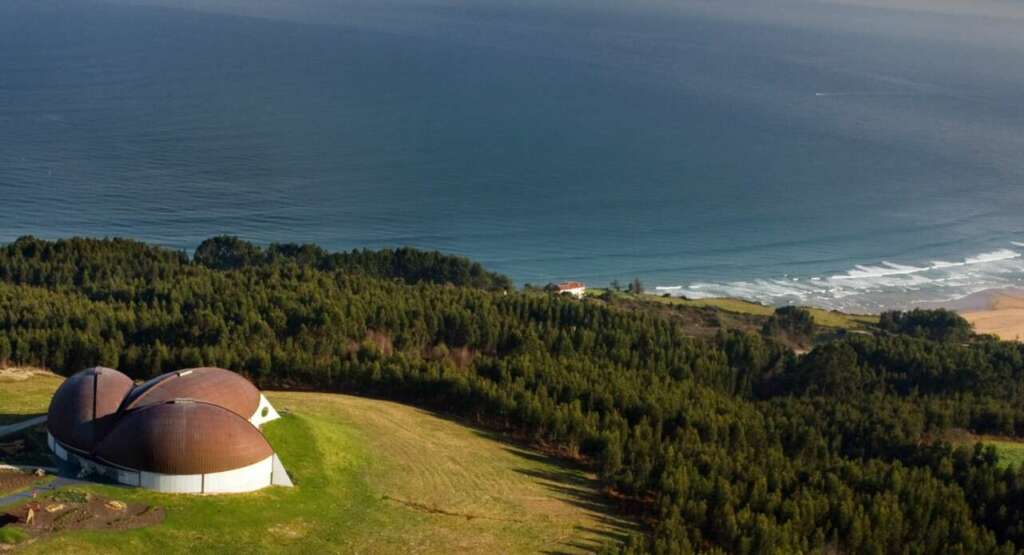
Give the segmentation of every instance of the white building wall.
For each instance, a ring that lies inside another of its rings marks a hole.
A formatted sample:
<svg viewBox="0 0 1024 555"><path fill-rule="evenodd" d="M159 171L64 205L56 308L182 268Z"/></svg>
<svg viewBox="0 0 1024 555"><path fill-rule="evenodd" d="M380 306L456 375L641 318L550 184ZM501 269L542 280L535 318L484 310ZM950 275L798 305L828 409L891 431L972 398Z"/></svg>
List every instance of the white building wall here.
<svg viewBox="0 0 1024 555"><path fill-rule="evenodd" d="M140 472L132 470L120 469L113 469L116 474L113 478L119 483L135 487L140 487L141 483L141 479Z"/></svg>
<svg viewBox="0 0 1024 555"><path fill-rule="evenodd" d="M251 465L242 468L216 473L210 473L205 475L204 493L239 493L257 490L271 485L274 455Z"/></svg>
<svg viewBox="0 0 1024 555"><path fill-rule="evenodd" d="M201 493L203 484L203 475L199 474L191 475L168 475L142 471L138 473L140 478L139 483L141 487L167 493Z"/></svg>
<svg viewBox="0 0 1024 555"><path fill-rule="evenodd" d="M271 480L271 484L273 485L285 487L293 487L293 483L276 453L273 456L273 468Z"/></svg>
<svg viewBox="0 0 1024 555"><path fill-rule="evenodd" d="M76 454L71 454L71 461L79 466L87 473L105 476L113 479L117 477L116 469L107 465L82 457Z"/></svg>
<svg viewBox="0 0 1024 555"><path fill-rule="evenodd" d="M289 487L292 485L276 454L254 464L241 468L217 473L186 475L170 475L120 468L93 460L76 454L67 450L51 435L48 439L51 448L61 459L77 465L86 473L103 476L122 484L167 493L238 493L255 491L275 484Z"/></svg>
<svg viewBox="0 0 1024 555"><path fill-rule="evenodd" d="M82 477L87 477L90 475L101 476L107 479L123 484L137 487L140 486L140 472L132 470L119 468L99 462L70 451L64 450L67 458L65 460L79 467L82 473ZM55 440L54 442L56 447L55 451L62 448L61 444Z"/></svg>
<svg viewBox="0 0 1024 555"><path fill-rule="evenodd" d="M68 461L68 453L66 449L47 431L47 437L48 445L52 452L60 459L64 461Z"/></svg>
<svg viewBox="0 0 1024 555"><path fill-rule="evenodd" d="M252 424L258 428L266 423L281 418L278 413L262 393L261 392L259 404L256 410L249 420Z"/></svg>

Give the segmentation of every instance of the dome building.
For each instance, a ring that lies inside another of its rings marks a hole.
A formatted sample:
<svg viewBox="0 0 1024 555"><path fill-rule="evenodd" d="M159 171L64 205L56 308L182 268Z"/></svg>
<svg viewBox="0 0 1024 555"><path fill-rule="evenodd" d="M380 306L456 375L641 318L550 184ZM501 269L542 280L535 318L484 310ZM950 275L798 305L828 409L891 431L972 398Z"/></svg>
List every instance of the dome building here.
<svg viewBox="0 0 1024 555"><path fill-rule="evenodd" d="M60 386L52 399L48 415L48 443L57 457L80 468L86 473L97 474L122 484L175 493L232 493L252 491L271 485L292 485L283 466L259 428L279 416L266 398L248 380L233 372L218 368L198 368L168 373L136 386L128 376L110 368L92 368L73 375Z"/></svg>
<svg viewBox="0 0 1024 555"><path fill-rule="evenodd" d="M218 405L243 417L257 427L280 417L269 402L253 384L238 374L221 368L203 367L167 373L152 379L136 387L123 398L122 410L127 411L148 405L179 399L192 399Z"/></svg>
<svg viewBox="0 0 1024 555"><path fill-rule="evenodd" d="M61 438L61 442L69 449L83 453L91 452L100 438L106 435L113 423L123 399L135 386L130 378L122 373L109 368L97 367L78 372L63 382L52 398L47 422L50 434Z"/></svg>

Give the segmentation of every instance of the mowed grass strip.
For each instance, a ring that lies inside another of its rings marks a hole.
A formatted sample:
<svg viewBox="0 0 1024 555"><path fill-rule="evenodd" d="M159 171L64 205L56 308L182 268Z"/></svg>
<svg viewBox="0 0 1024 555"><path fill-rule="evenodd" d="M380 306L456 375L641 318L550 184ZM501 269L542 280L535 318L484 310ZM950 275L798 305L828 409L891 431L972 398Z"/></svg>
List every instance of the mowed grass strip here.
<svg viewBox="0 0 1024 555"><path fill-rule="evenodd" d="M445 553L591 552L610 540L623 538L634 525L611 514L588 475L531 451L504 443L463 425L411 407L389 402L332 394L272 392L267 395L286 416L265 426L264 431L296 483L296 488L271 488L250 494L214 496L167 495L137 489L92 485L76 488L119 500L143 502L166 508L167 518L161 525L129 531L75 531L20 545L22 553ZM21 383L15 387L27 393L18 403L30 412L45 410L56 382L46 386ZM8 409L0 401L0 413Z"/></svg>

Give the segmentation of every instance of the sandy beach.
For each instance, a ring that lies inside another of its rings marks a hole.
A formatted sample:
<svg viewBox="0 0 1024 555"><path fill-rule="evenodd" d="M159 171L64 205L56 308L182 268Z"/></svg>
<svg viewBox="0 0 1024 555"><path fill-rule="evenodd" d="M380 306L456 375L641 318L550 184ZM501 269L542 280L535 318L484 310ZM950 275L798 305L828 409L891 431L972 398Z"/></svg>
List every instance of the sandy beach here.
<svg viewBox="0 0 1024 555"><path fill-rule="evenodd" d="M965 318L973 324L977 333L984 333L993 334L1005 340L1024 340L1024 290L1018 289L1003 289L983 292L961 300L954 306L947 307L959 312Z"/></svg>

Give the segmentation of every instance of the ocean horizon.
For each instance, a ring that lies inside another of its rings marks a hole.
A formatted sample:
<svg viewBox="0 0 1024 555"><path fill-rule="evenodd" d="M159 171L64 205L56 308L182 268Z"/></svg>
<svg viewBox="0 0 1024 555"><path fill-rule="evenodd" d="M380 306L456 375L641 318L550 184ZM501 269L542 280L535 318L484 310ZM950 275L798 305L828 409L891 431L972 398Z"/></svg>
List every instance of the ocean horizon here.
<svg viewBox="0 0 1024 555"><path fill-rule="evenodd" d="M387 2L300 0L288 3L197 0L182 10L169 1L11 0L0 6L0 243L28 234L44 238L122 236L189 251L211 235L232 234L251 241L316 243L330 250L408 246L470 257L524 285L579 279L595 288L639 278L649 291L693 298L730 296L776 305L802 304L860 312L919 306L1024 283L1024 57L1024 36L1017 32L1024 8L986 0L967 6L904 0L885 6L867 1L782 0L767 7L755 1L617 3L398 0Z"/></svg>

